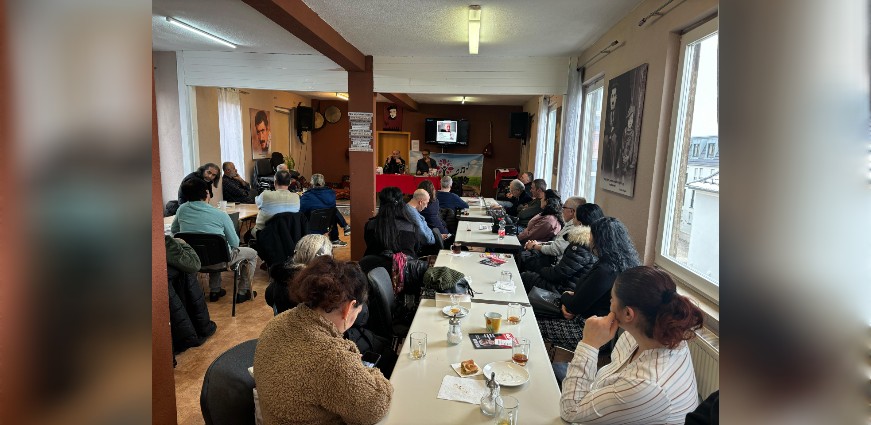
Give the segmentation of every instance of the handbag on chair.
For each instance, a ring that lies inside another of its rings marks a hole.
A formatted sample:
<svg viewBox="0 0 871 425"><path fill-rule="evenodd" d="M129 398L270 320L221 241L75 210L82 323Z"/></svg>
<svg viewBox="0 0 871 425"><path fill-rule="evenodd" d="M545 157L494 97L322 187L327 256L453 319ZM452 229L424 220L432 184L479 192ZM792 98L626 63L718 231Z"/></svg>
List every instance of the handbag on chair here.
<svg viewBox="0 0 871 425"><path fill-rule="evenodd" d="M538 287L533 287L528 294L529 301L532 307L534 313L537 318L557 318L562 319L564 318L561 307L561 295L555 292L546 290Z"/></svg>

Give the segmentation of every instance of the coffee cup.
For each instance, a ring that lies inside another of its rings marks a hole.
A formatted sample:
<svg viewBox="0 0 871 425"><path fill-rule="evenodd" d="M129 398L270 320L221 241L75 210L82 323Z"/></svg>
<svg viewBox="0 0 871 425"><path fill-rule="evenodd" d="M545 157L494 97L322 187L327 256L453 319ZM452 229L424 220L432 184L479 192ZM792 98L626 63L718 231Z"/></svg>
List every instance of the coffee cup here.
<svg viewBox="0 0 871 425"><path fill-rule="evenodd" d="M498 313L494 312L485 313L485 325L488 332L493 333L499 333L501 326L502 319L502 315Z"/></svg>

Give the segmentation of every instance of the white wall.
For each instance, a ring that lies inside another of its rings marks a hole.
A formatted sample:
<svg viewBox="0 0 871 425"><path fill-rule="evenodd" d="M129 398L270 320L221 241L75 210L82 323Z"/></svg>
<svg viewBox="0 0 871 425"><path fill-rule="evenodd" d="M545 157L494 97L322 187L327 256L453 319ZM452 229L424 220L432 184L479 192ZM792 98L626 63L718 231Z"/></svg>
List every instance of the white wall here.
<svg viewBox="0 0 871 425"><path fill-rule="evenodd" d="M153 52L152 57L154 69L155 89L160 157L160 167L162 182L162 196L164 205L170 200L177 199L178 184L184 176L182 147L181 146L181 128L178 87L175 52Z"/></svg>

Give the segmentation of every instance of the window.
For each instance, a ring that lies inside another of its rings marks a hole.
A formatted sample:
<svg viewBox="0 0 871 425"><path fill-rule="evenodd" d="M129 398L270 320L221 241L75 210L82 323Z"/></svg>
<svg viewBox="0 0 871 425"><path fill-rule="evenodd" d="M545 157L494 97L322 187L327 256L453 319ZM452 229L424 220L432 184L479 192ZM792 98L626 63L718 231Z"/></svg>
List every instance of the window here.
<svg viewBox="0 0 871 425"><path fill-rule="evenodd" d="M588 202L595 202L595 187L598 156L598 149L603 101L603 93L604 79L600 78L584 87L584 101L581 131L581 146L579 150L575 193L579 196L585 197Z"/></svg>
<svg viewBox="0 0 871 425"><path fill-rule="evenodd" d="M682 67L679 72L675 96L675 106L670 136L672 141L669 149L670 167L663 193L665 199L659 231L659 248L656 258L656 263L674 274L704 296L719 303L719 158L716 154L718 138L718 19L713 19L683 35L679 63ZM706 158L700 158L702 141L706 142L704 148ZM688 168L694 168L691 180Z"/></svg>

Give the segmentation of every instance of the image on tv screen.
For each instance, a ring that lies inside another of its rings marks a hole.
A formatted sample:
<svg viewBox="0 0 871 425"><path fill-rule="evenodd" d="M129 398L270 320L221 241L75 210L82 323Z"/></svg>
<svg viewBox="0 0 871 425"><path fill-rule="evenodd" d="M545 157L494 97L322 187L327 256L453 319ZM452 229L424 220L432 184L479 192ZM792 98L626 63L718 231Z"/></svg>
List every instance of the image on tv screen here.
<svg viewBox="0 0 871 425"><path fill-rule="evenodd" d="M443 143L457 143L457 132L458 130L457 121L447 120L441 120L437 122L437 128L436 141Z"/></svg>

